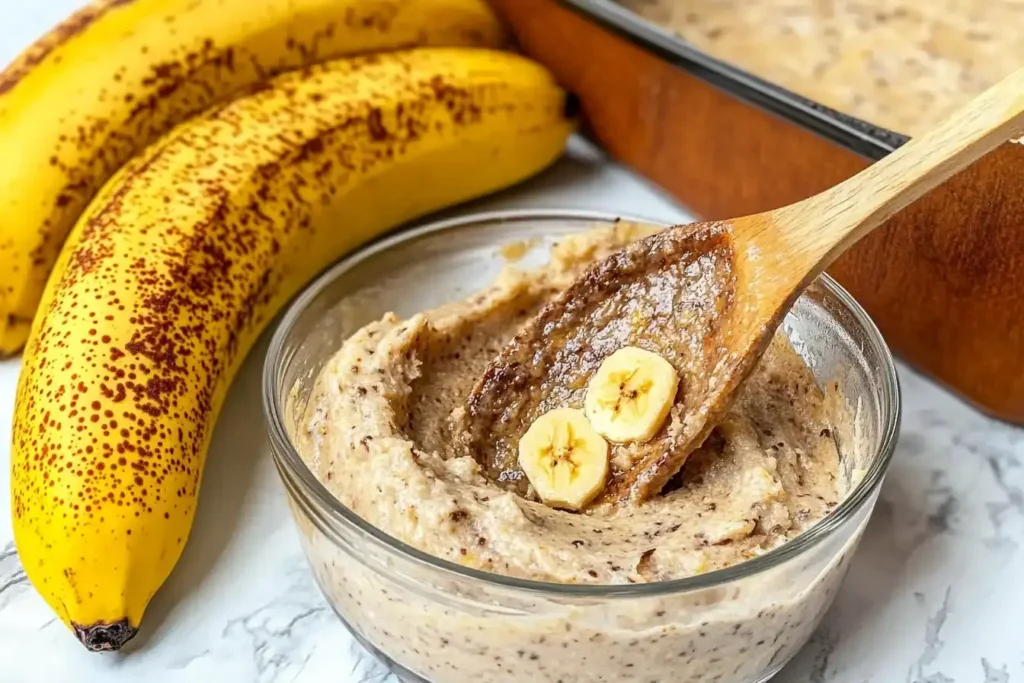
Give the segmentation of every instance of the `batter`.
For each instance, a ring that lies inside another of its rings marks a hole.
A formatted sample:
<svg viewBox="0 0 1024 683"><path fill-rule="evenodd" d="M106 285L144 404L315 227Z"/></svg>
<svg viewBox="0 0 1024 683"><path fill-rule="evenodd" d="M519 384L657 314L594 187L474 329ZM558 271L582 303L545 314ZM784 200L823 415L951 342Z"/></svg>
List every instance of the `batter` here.
<svg viewBox="0 0 1024 683"><path fill-rule="evenodd" d="M1016 0L923 0L912 1L858 0L619 0L620 4L665 27L707 53L811 99L874 124L908 135L920 134L942 120L955 109L1024 64L1024 6Z"/></svg>
<svg viewBox="0 0 1024 683"><path fill-rule="evenodd" d="M786 542L826 516L842 497L837 482L839 459L821 395L809 370L781 335L777 337L720 425L661 493L636 504L598 504L577 513L543 504L525 487L498 480L492 444L476 435L476 450L467 453L461 428L467 397L493 358L540 306L569 285L591 262L607 256L644 234L635 226L621 225L573 237L556 246L549 265L533 272L510 267L491 288L473 297L402 320L390 314L355 333L323 370L305 415L305 440L300 449L312 470L343 504L383 531L432 555L470 567L526 579L560 583L621 584L677 579L737 564ZM568 408L583 399L567 395ZM621 448L612 458L629 458Z"/></svg>

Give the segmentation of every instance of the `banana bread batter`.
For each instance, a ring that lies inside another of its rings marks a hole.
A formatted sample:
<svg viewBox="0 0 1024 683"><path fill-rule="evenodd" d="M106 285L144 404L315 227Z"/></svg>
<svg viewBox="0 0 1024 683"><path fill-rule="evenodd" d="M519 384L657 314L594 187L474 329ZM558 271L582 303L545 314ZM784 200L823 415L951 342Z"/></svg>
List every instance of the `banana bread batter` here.
<svg viewBox="0 0 1024 683"><path fill-rule="evenodd" d="M526 273L511 266L493 287L475 296L402 321L391 314L355 333L323 371L305 416L307 442L301 449L314 472L343 504L388 534L438 557L475 568L522 578L561 583L625 584L679 578L733 565L780 545L823 518L841 497L837 485L838 457L819 390L806 366L781 335L776 339L723 422L662 493L639 505L597 505L580 514L549 507L498 483L488 472L489 453L465 454L458 431L466 397L491 360L520 327L546 301L571 283L585 266L640 236L635 228L622 226L577 236L558 245L547 268ZM566 407L581 408L582 395L573 396ZM481 441L478 449L494 448Z"/></svg>
<svg viewBox="0 0 1024 683"><path fill-rule="evenodd" d="M869 122L908 135L918 134L948 116L953 110L1024 64L1024 5L1017 0L777 0L618 0L622 5L676 33L699 49L806 97Z"/></svg>
<svg viewBox="0 0 1024 683"><path fill-rule="evenodd" d="M841 464L828 416L842 415L823 397L807 367L782 335L777 337L720 425L661 492L639 504L594 504L577 513L549 506L500 478L494 443L479 440L480 452L465 452L462 428L467 395L508 340L543 304L565 289L588 265L648 233L622 224L565 239L554 248L549 265L533 272L509 266L493 286L469 298L402 320L390 314L356 332L323 368L300 420L296 444L313 473L345 506L387 534L441 559L489 572L558 584L642 584L691 576L740 563L788 541L826 517L851 485L847 466ZM406 561L397 569L366 546L349 549L308 528L304 537L319 583L356 633L410 670L434 683L529 681L573 683L666 683L670 681L755 681L784 664L809 637L842 581L857 535L843 536L775 569L730 584L691 591L657 590L662 584L632 587L656 592L613 600L559 599L551 586L539 592L517 591L436 569L421 572ZM613 471L628 454L611 453ZM579 409L580 395L565 409Z"/></svg>

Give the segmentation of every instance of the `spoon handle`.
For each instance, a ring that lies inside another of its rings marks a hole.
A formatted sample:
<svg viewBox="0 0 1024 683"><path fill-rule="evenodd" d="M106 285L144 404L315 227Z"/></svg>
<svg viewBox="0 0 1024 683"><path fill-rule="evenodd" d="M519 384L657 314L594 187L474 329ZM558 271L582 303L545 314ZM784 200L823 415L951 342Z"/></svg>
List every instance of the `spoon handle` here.
<svg viewBox="0 0 1024 683"><path fill-rule="evenodd" d="M815 275L821 272L843 251L890 217L1007 140L1024 131L1024 67L979 95L932 130L913 139L863 171L825 192L791 206L785 212L785 225L778 226L790 233L794 243L799 244L808 269Z"/></svg>

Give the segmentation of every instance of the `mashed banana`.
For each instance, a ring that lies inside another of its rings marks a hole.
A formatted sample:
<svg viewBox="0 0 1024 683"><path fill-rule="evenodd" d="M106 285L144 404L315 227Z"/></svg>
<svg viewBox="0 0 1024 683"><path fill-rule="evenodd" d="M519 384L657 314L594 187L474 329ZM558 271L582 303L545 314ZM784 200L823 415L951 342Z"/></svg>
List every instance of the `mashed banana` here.
<svg viewBox="0 0 1024 683"><path fill-rule="evenodd" d="M866 121L908 135L919 134L947 117L952 111L1024 64L1024 5L1015 0L763 0L618 0L622 5L679 34L686 41L716 57L813 100Z"/></svg>
<svg viewBox="0 0 1024 683"><path fill-rule="evenodd" d="M542 304L570 283L585 266L640 236L635 228L622 226L573 237L558 245L548 266L533 272L510 267L493 287L472 297L402 320L390 314L356 332L323 370L308 406L302 452L313 472L344 505L390 535L435 556L478 569L528 579L560 583L625 584L681 578L737 564L786 542L823 518L839 500L837 448L827 422L823 398L809 370L781 334L776 338L722 423L660 496L641 504L596 506L581 514L553 508L497 485L480 466L487 454L466 455L456 447L459 416L472 385L503 345Z"/></svg>

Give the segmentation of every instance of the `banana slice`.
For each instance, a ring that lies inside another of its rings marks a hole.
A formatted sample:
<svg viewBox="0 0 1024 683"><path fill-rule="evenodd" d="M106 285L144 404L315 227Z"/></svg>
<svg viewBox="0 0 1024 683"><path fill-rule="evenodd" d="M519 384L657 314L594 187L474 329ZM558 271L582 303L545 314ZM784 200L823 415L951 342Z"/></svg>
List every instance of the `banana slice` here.
<svg viewBox="0 0 1024 683"><path fill-rule="evenodd" d="M654 436L666 418L675 400L679 378L673 366L659 355L634 347L623 347L606 358L589 382L584 404L585 413L596 431L613 442L645 441Z"/></svg>
<svg viewBox="0 0 1024 683"><path fill-rule="evenodd" d="M535 420L520 440L518 448L520 466L544 503L550 506L575 510L582 509L604 488L608 474L609 447L606 441L591 425L582 411L569 408L559 408L545 413Z"/></svg>

